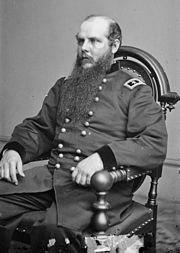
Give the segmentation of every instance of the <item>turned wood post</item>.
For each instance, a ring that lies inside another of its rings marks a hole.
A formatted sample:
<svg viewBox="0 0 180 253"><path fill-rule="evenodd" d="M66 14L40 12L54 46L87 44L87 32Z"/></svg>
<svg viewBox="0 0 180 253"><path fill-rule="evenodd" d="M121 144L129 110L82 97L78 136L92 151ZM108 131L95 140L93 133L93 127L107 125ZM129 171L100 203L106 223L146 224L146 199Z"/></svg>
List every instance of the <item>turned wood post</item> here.
<svg viewBox="0 0 180 253"><path fill-rule="evenodd" d="M91 181L91 185L92 187L95 191L97 196L97 200L93 205L94 210L94 214L91 221L91 224L93 228L98 234L102 234L103 235L107 229L109 225L109 219L107 213L110 207L110 205L107 200L106 198L109 190L110 190L114 183L121 181L127 178L127 174L125 170L122 168L118 170L115 170L117 169L110 171L111 172L105 170L97 172L92 176Z"/></svg>
<svg viewBox="0 0 180 253"><path fill-rule="evenodd" d="M106 197L109 190L112 186L113 184L113 180L109 172L104 170L105 171L96 172L93 176L91 180L91 185L92 187L95 191L97 196L97 200L93 205L94 210L94 214L92 218L91 223L93 227L94 230L100 234L104 234L107 228L108 228L108 224L109 222L107 212L110 207L110 204L107 202Z"/></svg>

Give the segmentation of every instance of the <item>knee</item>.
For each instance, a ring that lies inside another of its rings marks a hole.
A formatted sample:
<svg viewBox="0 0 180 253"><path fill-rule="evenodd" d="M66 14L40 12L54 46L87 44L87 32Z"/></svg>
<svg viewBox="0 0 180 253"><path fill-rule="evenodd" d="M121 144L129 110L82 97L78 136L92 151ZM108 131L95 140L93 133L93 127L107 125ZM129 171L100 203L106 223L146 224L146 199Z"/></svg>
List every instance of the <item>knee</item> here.
<svg viewBox="0 0 180 253"><path fill-rule="evenodd" d="M64 249L64 246L66 249L67 239L67 238L63 229L59 227L55 224L49 223L45 223L38 226L34 226L31 235L31 240L32 252L43 252L43 250L49 250L53 252L59 252L59 249Z"/></svg>
<svg viewBox="0 0 180 253"><path fill-rule="evenodd" d="M56 242L63 241L66 237L66 235L63 228L58 226L56 224L49 222L39 222L35 224L34 224L32 229L31 236L32 240L35 241L37 240L42 241L49 241L49 239L53 239L54 238Z"/></svg>

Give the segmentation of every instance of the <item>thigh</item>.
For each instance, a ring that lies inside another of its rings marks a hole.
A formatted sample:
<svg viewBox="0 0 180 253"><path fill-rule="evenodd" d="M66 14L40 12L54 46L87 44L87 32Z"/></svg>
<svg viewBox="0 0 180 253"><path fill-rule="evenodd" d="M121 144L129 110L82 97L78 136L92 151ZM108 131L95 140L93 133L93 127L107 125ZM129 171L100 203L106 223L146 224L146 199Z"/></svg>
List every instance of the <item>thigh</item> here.
<svg viewBox="0 0 180 253"><path fill-rule="evenodd" d="M53 190L48 191L39 193L26 193L16 194L6 195L0 196L0 224L2 224L4 220L12 219L13 218L19 216L24 213L32 211L46 210L51 204L54 198L54 194Z"/></svg>
<svg viewBox="0 0 180 253"><path fill-rule="evenodd" d="M39 193L27 193L6 195L0 196L0 248L0 252L4 252L2 253L8 252L12 235L15 229L21 220L22 215L25 213L33 211L46 210L51 204L54 197L54 194L52 190L50 191Z"/></svg>

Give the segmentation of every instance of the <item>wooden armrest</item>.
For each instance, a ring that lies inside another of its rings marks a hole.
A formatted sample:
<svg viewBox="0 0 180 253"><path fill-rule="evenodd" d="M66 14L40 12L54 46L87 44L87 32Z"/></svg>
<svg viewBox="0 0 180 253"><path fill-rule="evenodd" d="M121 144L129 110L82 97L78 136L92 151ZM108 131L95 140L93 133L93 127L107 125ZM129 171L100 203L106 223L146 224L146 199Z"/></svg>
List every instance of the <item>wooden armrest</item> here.
<svg viewBox="0 0 180 253"><path fill-rule="evenodd" d="M119 167L121 168L110 171L107 171L105 170L97 172L92 176L91 181L91 185L94 190L99 192L104 191L108 191L110 188L111 190L112 185L117 182L124 181L128 182L129 181L137 178L140 177L151 174L152 171L150 170L146 170L135 167L131 167L121 166Z"/></svg>
<svg viewBox="0 0 180 253"><path fill-rule="evenodd" d="M180 100L180 96L176 93L178 92L169 92L167 93L162 95L159 99L160 102L165 102L169 104L175 104Z"/></svg>
<svg viewBox="0 0 180 253"><path fill-rule="evenodd" d="M93 205L94 210L94 214L91 221L91 224L95 231L99 233L100 234L104 234L106 230L108 227L108 218L107 211L109 210L110 206L106 198L108 191L112 188L113 184L121 181L129 181L143 176L147 174L151 174L151 173L150 169L149 171L133 167L132 168L123 166L119 167L121 168L115 170L109 171L105 170L97 172L92 176L91 181L91 185L92 187L95 191L97 196L97 200Z"/></svg>
<svg viewBox="0 0 180 253"><path fill-rule="evenodd" d="M166 110L166 108L170 110L168 111L170 111L175 108L174 105L180 100L180 96L176 93L178 92L168 92L164 94L159 98L159 101L161 104L163 110ZM166 104L167 104L169 105L165 107Z"/></svg>
<svg viewBox="0 0 180 253"><path fill-rule="evenodd" d="M95 190L97 198L97 200L93 205L94 210L94 214L91 221L91 224L95 231L99 234L104 234L108 227L108 223L109 217L108 219L107 211L109 210L110 206L107 200L106 199L109 189L110 190L114 183L122 181L126 181L127 182L143 176L148 175L152 178L151 185L148 198L147 206L151 208L155 208L156 206L157 188L158 180L161 175L162 169L162 165L159 165L156 169L148 170L142 169L135 167L129 167L121 166L120 168L116 170L108 171L105 170L97 172L92 176L91 181L91 185L94 190Z"/></svg>

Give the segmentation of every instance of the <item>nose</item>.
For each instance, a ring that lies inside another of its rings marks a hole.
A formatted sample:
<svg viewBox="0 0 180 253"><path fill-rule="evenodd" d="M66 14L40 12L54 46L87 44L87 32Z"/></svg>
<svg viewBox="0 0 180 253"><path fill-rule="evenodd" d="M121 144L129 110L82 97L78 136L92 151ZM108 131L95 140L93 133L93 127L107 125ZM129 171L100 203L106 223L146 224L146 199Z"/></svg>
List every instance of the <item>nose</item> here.
<svg viewBox="0 0 180 253"><path fill-rule="evenodd" d="M89 44L88 40L84 40L84 41L81 48L83 52L89 52Z"/></svg>

